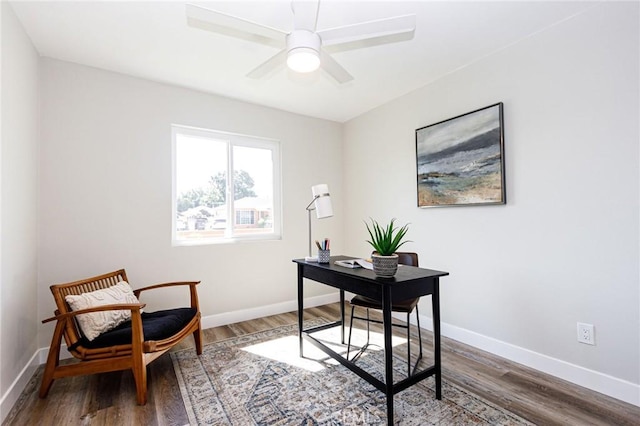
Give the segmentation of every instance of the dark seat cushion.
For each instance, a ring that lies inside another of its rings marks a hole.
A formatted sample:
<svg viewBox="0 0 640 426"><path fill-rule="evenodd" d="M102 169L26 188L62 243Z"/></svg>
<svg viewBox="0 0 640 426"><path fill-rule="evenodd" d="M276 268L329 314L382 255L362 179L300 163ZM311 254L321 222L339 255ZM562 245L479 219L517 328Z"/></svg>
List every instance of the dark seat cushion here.
<svg viewBox="0 0 640 426"><path fill-rule="evenodd" d="M145 341L153 341L162 340L172 336L185 327L194 317L197 311L193 308L178 308L176 309L164 310L148 313L144 312L141 314ZM91 341L83 338L75 345L68 349L73 349L78 346L95 349L110 346L131 344L132 335L131 324L130 320L123 323L111 330L103 333Z"/></svg>
<svg viewBox="0 0 640 426"><path fill-rule="evenodd" d="M353 305L362 307L382 310L382 301L373 299L359 295L355 295L350 302ZM406 299L408 300L394 301L392 303L392 311L397 312L411 313L419 301L419 298Z"/></svg>

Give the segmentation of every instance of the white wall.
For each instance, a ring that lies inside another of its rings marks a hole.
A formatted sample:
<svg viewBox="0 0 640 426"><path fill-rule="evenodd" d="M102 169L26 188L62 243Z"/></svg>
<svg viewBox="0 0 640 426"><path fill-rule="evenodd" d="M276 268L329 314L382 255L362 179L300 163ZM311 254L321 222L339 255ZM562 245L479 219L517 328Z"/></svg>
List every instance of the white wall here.
<svg viewBox="0 0 640 426"><path fill-rule="evenodd" d="M36 311L37 289L36 271L37 187L38 56L9 4L3 1L1 5L2 31L1 49L2 63L1 84L2 88L0 162L0 401L0 419L4 419L26 382L15 383L17 379L29 379L34 369L30 362L37 348L38 316Z"/></svg>
<svg viewBox="0 0 640 426"><path fill-rule="evenodd" d="M0 174L0 305L0 391L2 395L2 418L12 403L7 391L38 347L48 347L52 328L37 324L54 310L48 286L125 266L135 287L175 279L201 279L200 296L205 317L234 313L246 317L266 306L279 308L295 299L295 268L290 259L306 254L306 205L310 198L310 185L323 182L330 184L336 216L314 223L316 234L333 236L334 253L368 254L362 220L371 217L411 222L409 249L419 252L423 265L450 271L452 275L442 280L444 330L462 330L536 355L582 367L638 388L640 349L639 241L638 4L604 4L343 125L49 59L40 60L40 94L37 90L38 58L8 4L2 1L2 88ZM193 247L170 247L171 187L170 126L173 122L282 140L284 237L281 241ZM452 208L422 210L415 207L415 129L499 101L505 102L508 204L504 206ZM575 321L596 324L596 347L575 342ZM36 223L40 226L36 285ZM328 290L315 286L308 294L321 296ZM40 141L40 168L36 167L36 140ZM150 305L163 306L161 298L150 298ZM41 96L41 114L38 120L37 97ZM430 312L425 300L421 313Z"/></svg>
<svg viewBox="0 0 640 426"><path fill-rule="evenodd" d="M49 285L90 276L124 267L134 288L158 282L177 280L202 280L199 291L202 316L214 316L296 301L296 267L290 260L305 256L307 249L307 218L305 207L311 199L311 185L318 183L329 183L334 202L335 217L316 222L318 232L338 236L343 218L341 203L342 126L338 123L315 119L51 59L43 59L41 70L42 99L40 203L39 319L51 315L54 305L48 289ZM172 123L258 136L280 140L282 161L283 240L186 247L171 247L171 127ZM176 290L168 296L144 299L153 309L170 306ZM43 327L40 343L43 348L49 344L51 327ZM309 287L308 296L330 293L326 286ZM189 300L183 290L185 304Z"/></svg>
<svg viewBox="0 0 640 426"><path fill-rule="evenodd" d="M363 220L369 217L385 220L396 217L400 223L412 223L408 237L415 241L404 248L419 252L422 266L449 271L451 275L441 280L442 319L450 330L464 330L460 335L479 335L504 347L515 346L523 358L551 359L556 367L568 363L568 370L556 372L570 379L571 371L587 369L624 386L626 399L640 405L639 185L639 65L638 3L606 3L516 44L345 124L344 177L347 252L362 256L369 252ZM506 159L507 206L498 206L421 209L416 208L415 129L500 101L504 102ZM596 347L577 343L576 337L577 321L595 324ZM430 313L430 303L423 300L421 313ZM611 394L617 393L602 385L598 390Z"/></svg>

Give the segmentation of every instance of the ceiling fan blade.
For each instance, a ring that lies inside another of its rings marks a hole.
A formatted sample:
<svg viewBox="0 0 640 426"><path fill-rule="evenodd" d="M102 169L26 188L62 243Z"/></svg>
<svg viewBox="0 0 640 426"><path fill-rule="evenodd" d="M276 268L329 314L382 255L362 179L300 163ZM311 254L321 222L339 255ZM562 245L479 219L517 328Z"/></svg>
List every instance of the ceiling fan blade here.
<svg viewBox="0 0 640 426"><path fill-rule="evenodd" d="M247 77L258 79L266 75L277 68L286 63L287 54L287 50L284 49L264 62L260 65L247 74Z"/></svg>
<svg viewBox="0 0 640 426"><path fill-rule="evenodd" d="M307 30L312 32L316 31L319 6L319 0L294 0L291 5L294 16L294 29L299 30Z"/></svg>
<svg viewBox="0 0 640 426"><path fill-rule="evenodd" d="M384 42L383 39L398 39L399 36L404 35L408 37L407 39L412 38L415 31L416 21L416 16L412 14L364 22L356 24L318 31L318 34L321 38L323 46L334 46L344 44L352 44L369 40L374 44L381 44L380 42L376 43L376 40Z"/></svg>
<svg viewBox="0 0 640 426"><path fill-rule="evenodd" d="M411 40L413 37L413 32L409 33L404 33L381 36L337 44L326 46L326 51L331 54L353 50L372 47L375 46L394 43Z"/></svg>
<svg viewBox="0 0 640 426"><path fill-rule="evenodd" d="M285 38L287 33L283 31L244 19L213 10L204 8L191 4L186 4L186 12L188 24L190 26L214 32L233 37L277 47L283 47L286 43Z"/></svg>
<svg viewBox="0 0 640 426"><path fill-rule="evenodd" d="M340 64L333 59L330 55L323 51L321 51L320 54L321 64L321 68L334 78L340 85L347 82L353 80L353 76L348 73Z"/></svg>

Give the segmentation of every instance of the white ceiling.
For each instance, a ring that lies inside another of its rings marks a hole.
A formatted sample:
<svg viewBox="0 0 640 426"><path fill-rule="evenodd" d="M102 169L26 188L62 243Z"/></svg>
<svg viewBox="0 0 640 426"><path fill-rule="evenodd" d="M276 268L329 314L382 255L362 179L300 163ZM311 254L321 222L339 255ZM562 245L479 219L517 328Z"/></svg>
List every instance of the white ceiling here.
<svg viewBox="0 0 640 426"><path fill-rule="evenodd" d="M318 22L318 30L410 13L418 15L414 39L407 41L333 53L334 57L355 79L341 86L320 70L308 75L297 74L283 67L256 81L244 76L278 51L274 48L186 26L185 2L150 1L132 2L110 1L35 2L15 0L10 2L38 52L44 56L104 69L160 82L168 83L320 118L343 122L435 80L589 8L594 3L578 2L503 1L499 2L469 1L411 1L321 0ZM289 0L256 1L236 0L193 3L287 31L291 31L293 18Z"/></svg>

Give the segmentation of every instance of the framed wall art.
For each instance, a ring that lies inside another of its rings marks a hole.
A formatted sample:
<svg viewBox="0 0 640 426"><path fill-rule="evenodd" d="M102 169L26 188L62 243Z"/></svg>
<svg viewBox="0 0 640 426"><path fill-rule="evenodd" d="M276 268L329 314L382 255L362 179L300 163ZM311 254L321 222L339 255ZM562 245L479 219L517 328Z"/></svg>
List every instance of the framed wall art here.
<svg viewBox="0 0 640 426"><path fill-rule="evenodd" d="M459 206L501 204L506 204L504 153L503 104L498 103L456 117L416 129L417 188L418 207Z"/></svg>

